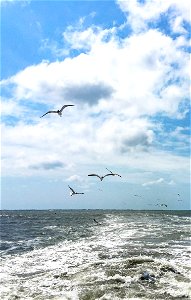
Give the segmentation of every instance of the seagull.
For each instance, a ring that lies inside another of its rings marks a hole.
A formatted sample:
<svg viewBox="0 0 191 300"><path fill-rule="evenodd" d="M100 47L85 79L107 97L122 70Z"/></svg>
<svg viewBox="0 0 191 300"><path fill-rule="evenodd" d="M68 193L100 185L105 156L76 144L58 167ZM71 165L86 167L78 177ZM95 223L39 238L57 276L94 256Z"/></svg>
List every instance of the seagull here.
<svg viewBox="0 0 191 300"><path fill-rule="evenodd" d="M167 207L167 204L156 204L156 206L163 206Z"/></svg>
<svg viewBox="0 0 191 300"><path fill-rule="evenodd" d="M108 174L107 174L103 176L101 176L97 174L90 174L87 176L94 176L98 177L101 181L107 176L112 176L114 175L110 173Z"/></svg>
<svg viewBox="0 0 191 300"><path fill-rule="evenodd" d="M110 173L110 175L115 176L117 176L122 177L122 176L116 173L114 173L107 168L106 168Z"/></svg>
<svg viewBox="0 0 191 300"><path fill-rule="evenodd" d="M180 199L180 194L179 193L177 194L179 197L178 201L182 201L182 199Z"/></svg>
<svg viewBox="0 0 191 300"><path fill-rule="evenodd" d="M94 221L97 225L101 225L95 218L93 219Z"/></svg>
<svg viewBox="0 0 191 300"><path fill-rule="evenodd" d="M63 107L59 110L55 111L49 111L44 114L39 118L41 118L50 113L56 113L61 117L62 116L62 112L66 107L71 106L75 106L73 105L69 105L71 104L67 105L61 106Z"/></svg>
<svg viewBox="0 0 191 300"><path fill-rule="evenodd" d="M68 186L70 189L71 190L70 195L71 196L78 194L85 194L83 193L75 192L69 185Z"/></svg>

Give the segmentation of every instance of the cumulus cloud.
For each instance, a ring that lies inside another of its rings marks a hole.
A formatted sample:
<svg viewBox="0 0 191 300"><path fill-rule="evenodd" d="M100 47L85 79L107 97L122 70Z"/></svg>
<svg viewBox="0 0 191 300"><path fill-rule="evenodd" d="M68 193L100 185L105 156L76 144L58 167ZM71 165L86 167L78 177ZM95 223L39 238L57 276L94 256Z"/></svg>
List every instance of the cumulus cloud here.
<svg viewBox="0 0 191 300"><path fill-rule="evenodd" d="M100 145L103 144L104 146L104 151L112 151L110 150L116 151L119 153L123 153L133 151L143 150L147 150L152 144L154 137L154 133L152 129L152 124L145 119L121 120L115 117L105 121L101 127L97 131L97 139Z"/></svg>
<svg viewBox="0 0 191 300"><path fill-rule="evenodd" d="M188 43L185 36L180 36L173 38L155 29L148 28L149 21L155 19L172 8L172 1L146 1L142 3L133 1L118 1L122 10L128 12L128 20L132 22L133 34L120 38L116 26L106 30L100 27L91 26L87 29L82 28L69 27L63 32L63 36L70 49L84 50L78 55L53 62L43 61L38 64L29 66L13 76L2 81L2 90L5 94L3 101L2 117L11 114L20 119L13 126L3 125L2 145L3 161L2 165L7 174L28 174L40 170L46 176L47 170L51 170L69 180L80 180L79 174L71 176L70 172L77 174L78 166L82 168L83 174L87 174L89 166L95 167L117 163L126 168L136 168L142 171L146 169L153 171L174 171L182 173L188 166L187 158L170 154L155 148L158 136L155 116L162 116L183 119L188 111L189 103L189 57L184 48ZM184 34L183 20L187 20L185 0L181 2L182 6L175 1L171 23L174 30ZM62 118L50 115L42 119L38 118L47 109L59 109L62 104L75 103L75 110L65 110ZM165 128L161 128L160 135L165 137ZM141 27L148 30L134 30ZM177 12L181 12L179 19ZM5 91L9 90L9 96Z"/></svg>
<svg viewBox="0 0 191 300"><path fill-rule="evenodd" d="M90 50L94 45L98 46L107 39L107 42L115 37L115 33L117 32L117 28L116 27L112 27L108 29L104 29L98 26L96 26L92 25L92 26L86 29L80 28L81 26L77 25L79 26L68 26L64 33L63 34L64 40L69 44L71 49L77 49Z"/></svg>
<svg viewBox="0 0 191 300"><path fill-rule="evenodd" d="M158 113L163 113L170 116L174 116L178 115L180 103L188 103L189 75L189 71L187 66L189 57L171 38L155 30L151 29L146 32L131 36L124 39L122 45L118 40L108 41L104 41L97 45L93 44L90 52L73 58L68 58L64 60L50 63L44 61L40 64L28 67L10 78L6 80L2 81L2 89L9 87L14 95L14 99L22 105L23 100L33 101L35 103L42 103L51 106L60 105L64 102L69 101L82 104L97 104L97 111L117 113L129 116L154 115Z"/></svg>
<svg viewBox="0 0 191 300"><path fill-rule="evenodd" d="M157 185L162 183L163 184L173 185L174 183L174 181L172 180L168 182L167 180L166 182L164 178L160 178L156 180L143 183L142 186L146 186L144 187L148 186Z"/></svg>
<svg viewBox="0 0 191 300"><path fill-rule="evenodd" d="M164 1L152 0L148 0L141 2L138 0L134 0L128 1L118 0L118 4L123 11L127 13L127 20L130 25L135 32L139 32L148 28L149 22L153 22L158 20L161 16L168 13L170 20L171 28L174 32L185 33L183 26L184 21L190 22L190 5L189 1L185 0L180 1L178 0L170 0Z"/></svg>
<svg viewBox="0 0 191 300"><path fill-rule="evenodd" d="M84 182L84 179L80 176L76 174L75 174L73 175L72 175L66 179L66 181L71 182L79 182L80 183Z"/></svg>
<svg viewBox="0 0 191 300"><path fill-rule="evenodd" d="M82 102L90 104L90 105L97 104L100 99L105 99L109 98L112 94L113 92L113 88L101 82L98 82L94 83L89 83L78 85L70 85L65 88L63 93L65 98L69 100L80 102Z"/></svg>
<svg viewBox="0 0 191 300"><path fill-rule="evenodd" d="M62 162L58 161L55 161L51 162L43 162L38 164L30 165L29 168L37 170L42 170L40 169L47 170L53 170L59 168L63 168L64 166L64 164Z"/></svg>

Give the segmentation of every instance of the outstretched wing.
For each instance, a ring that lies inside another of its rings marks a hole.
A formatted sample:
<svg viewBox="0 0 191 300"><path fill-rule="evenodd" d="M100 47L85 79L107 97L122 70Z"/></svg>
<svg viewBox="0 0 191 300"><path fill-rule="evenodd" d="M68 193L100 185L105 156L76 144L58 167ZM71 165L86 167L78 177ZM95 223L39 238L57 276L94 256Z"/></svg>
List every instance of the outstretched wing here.
<svg viewBox="0 0 191 300"><path fill-rule="evenodd" d="M122 177L122 176L116 173L114 173L107 168L106 169L112 174L110 175L117 176Z"/></svg>
<svg viewBox="0 0 191 300"><path fill-rule="evenodd" d="M69 106L75 106L73 105L66 105L62 106L62 108L60 110L60 112L64 111L62 110Z"/></svg>
<svg viewBox="0 0 191 300"><path fill-rule="evenodd" d="M82 192L78 192L75 194L85 194Z"/></svg>
<svg viewBox="0 0 191 300"><path fill-rule="evenodd" d="M41 118L50 113L57 113L57 111L49 111L47 112L40 117Z"/></svg>
<svg viewBox="0 0 191 300"><path fill-rule="evenodd" d="M106 168L111 174L115 174L107 168Z"/></svg>
<svg viewBox="0 0 191 300"><path fill-rule="evenodd" d="M117 176L121 177L122 179L122 176L118 174L114 174Z"/></svg>
<svg viewBox="0 0 191 300"><path fill-rule="evenodd" d="M94 176L99 178L100 180L101 178L99 175L95 174L90 174L87 176Z"/></svg>
<svg viewBox="0 0 191 300"><path fill-rule="evenodd" d="M113 176L113 174L109 173L107 174L106 174L102 177L104 178L108 176Z"/></svg>
<svg viewBox="0 0 191 300"><path fill-rule="evenodd" d="M73 193L75 193L75 192L68 184L68 186Z"/></svg>

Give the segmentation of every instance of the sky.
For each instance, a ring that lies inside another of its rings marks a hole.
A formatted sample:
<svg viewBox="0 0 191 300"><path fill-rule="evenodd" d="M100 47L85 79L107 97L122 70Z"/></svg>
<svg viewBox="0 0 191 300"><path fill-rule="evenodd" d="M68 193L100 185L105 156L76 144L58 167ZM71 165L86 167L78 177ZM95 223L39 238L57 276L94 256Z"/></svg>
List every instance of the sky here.
<svg viewBox="0 0 191 300"><path fill-rule="evenodd" d="M190 0L178 0L78 1L32 1L1 0L1 194L1 209L146 209L181 210L190 209L190 84L189 79L190 59ZM57 110L68 103L74 105L63 110L62 117L52 113L40 118L45 113L50 110ZM108 169L122 176L108 176L102 181L88 174L105 175ZM69 185L76 191L85 193L70 197Z"/></svg>

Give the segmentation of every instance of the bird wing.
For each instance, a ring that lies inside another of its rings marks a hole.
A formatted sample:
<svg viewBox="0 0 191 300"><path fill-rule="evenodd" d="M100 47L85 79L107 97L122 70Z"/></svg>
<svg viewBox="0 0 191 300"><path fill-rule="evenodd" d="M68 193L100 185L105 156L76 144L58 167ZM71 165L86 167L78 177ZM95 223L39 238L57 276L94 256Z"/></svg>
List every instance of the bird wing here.
<svg viewBox="0 0 191 300"><path fill-rule="evenodd" d="M106 168L112 175L114 173L111 171L107 168Z"/></svg>
<svg viewBox="0 0 191 300"><path fill-rule="evenodd" d="M117 176L122 177L122 176L118 174L114 174L114 176Z"/></svg>
<svg viewBox="0 0 191 300"><path fill-rule="evenodd" d="M75 193L75 192L68 184L68 186L73 193Z"/></svg>
<svg viewBox="0 0 191 300"><path fill-rule="evenodd" d="M90 174L87 176L95 176L101 179L101 177L99 175L95 174Z"/></svg>
<svg viewBox="0 0 191 300"><path fill-rule="evenodd" d="M41 118L46 115L50 113L57 113L57 111L49 111L47 112L40 117Z"/></svg>
<svg viewBox="0 0 191 300"><path fill-rule="evenodd" d="M73 105L66 105L62 106L62 108L60 110L60 112L62 112L64 108L68 107L69 106L75 106Z"/></svg>
<svg viewBox="0 0 191 300"><path fill-rule="evenodd" d="M78 192L75 194L85 194L82 192Z"/></svg>
<svg viewBox="0 0 191 300"><path fill-rule="evenodd" d="M106 174L102 177L104 178L108 176L113 176L114 174L109 173L107 174Z"/></svg>
<svg viewBox="0 0 191 300"><path fill-rule="evenodd" d="M122 177L122 176L116 173L114 173L107 168L106 169L112 174L110 175L117 176Z"/></svg>

